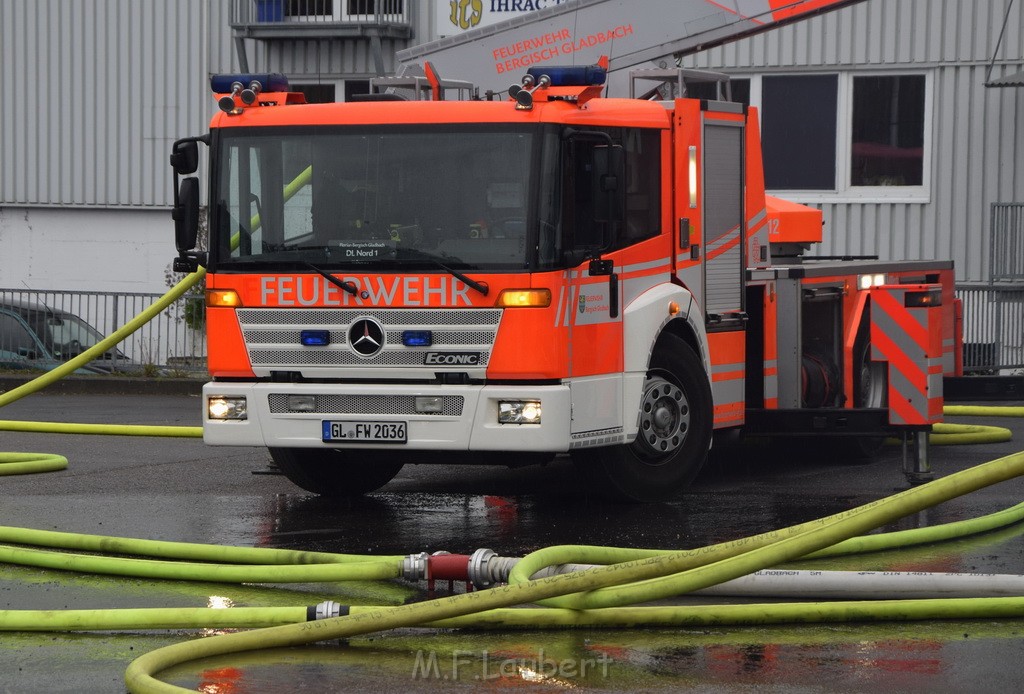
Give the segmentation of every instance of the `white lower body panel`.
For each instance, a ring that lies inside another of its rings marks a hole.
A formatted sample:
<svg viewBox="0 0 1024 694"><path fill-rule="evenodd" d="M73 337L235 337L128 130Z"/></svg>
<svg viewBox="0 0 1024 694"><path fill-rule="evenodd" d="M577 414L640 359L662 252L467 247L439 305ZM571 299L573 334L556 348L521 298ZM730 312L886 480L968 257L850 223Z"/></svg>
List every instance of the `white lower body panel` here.
<svg viewBox="0 0 1024 694"><path fill-rule="evenodd" d="M570 448L572 408L569 385L532 386L432 386L406 385L251 383L210 382L203 387L204 442L212 445L259 446L289 448L332 446L392 450L565 452ZM325 420L380 422L407 422L407 443L323 443L322 424ZM540 424L498 424L498 403L502 400L541 400L542 416ZM209 420L206 403L209 396L244 396L247 400L247 421ZM410 409L410 403L417 397L462 398L460 414L434 414L418 413ZM280 403L287 395L316 396L317 405L313 412L292 412ZM351 408L334 407L338 403L359 402L362 409L356 415Z"/></svg>

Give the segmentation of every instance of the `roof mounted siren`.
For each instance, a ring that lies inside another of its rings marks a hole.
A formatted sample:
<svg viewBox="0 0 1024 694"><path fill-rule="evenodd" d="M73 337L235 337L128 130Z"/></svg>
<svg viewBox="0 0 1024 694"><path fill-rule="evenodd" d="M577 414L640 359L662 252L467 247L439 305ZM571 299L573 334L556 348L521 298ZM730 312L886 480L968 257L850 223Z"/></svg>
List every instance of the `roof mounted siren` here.
<svg viewBox="0 0 1024 694"><path fill-rule="evenodd" d="M531 110L533 105L533 93L539 89L545 88L551 84L551 78L546 74L542 74L536 78L529 73L522 78L522 85L514 84L508 88L509 94L517 103L516 110Z"/></svg>
<svg viewBox="0 0 1024 694"><path fill-rule="evenodd" d="M562 100L580 103L599 95L606 81L608 66L608 56L602 56L596 65L584 66L549 66L529 68L520 85L514 84L509 87L509 94L516 102L516 110L531 110L534 102L534 95L541 90L555 89L549 96L549 100Z"/></svg>
<svg viewBox="0 0 1024 694"><path fill-rule="evenodd" d="M218 98L218 107L226 113L233 115L240 113L243 106L251 106L257 102L260 94L266 92L289 92L289 84L287 78L279 73L263 73L261 74L228 74L212 75L211 80L211 88L214 94L223 95Z"/></svg>

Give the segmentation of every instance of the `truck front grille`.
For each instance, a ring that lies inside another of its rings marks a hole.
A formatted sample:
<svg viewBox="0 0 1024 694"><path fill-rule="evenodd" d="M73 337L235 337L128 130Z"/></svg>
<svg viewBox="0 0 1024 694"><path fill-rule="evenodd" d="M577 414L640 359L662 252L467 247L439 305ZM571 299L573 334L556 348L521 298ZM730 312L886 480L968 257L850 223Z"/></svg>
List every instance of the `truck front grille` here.
<svg viewBox="0 0 1024 694"><path fill-rule="evenodd" d="M408 367L425 367L425 357L427 352L472 352L479 356L474 366L485 368L489 361L502 313L501 309L312 309L249 308L237 310L237 315L252 366L256 368L353 367L362 369ZM348 332L353 323L362 318L373 318L384 328L384 348L372 357L365 357L356 353L348 343ZM304 347L299 344L302 329L328 330L330 334L330 344L323 347ZM429 347L405 347L401 341L404 330L431 331L434 343ZM435 371L437 366L427 367Z"/></svg>

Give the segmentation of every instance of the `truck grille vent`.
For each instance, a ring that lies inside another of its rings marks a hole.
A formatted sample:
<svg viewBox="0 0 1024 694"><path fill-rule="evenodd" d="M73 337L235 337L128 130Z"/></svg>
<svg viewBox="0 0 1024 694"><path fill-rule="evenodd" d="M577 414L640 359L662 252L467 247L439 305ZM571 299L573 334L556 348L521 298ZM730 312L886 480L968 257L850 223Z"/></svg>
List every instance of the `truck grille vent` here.
<svg viewBox="0 0 1024 694"><path fill-rule="evenodd" d="M417 412L415 405L415 396L353 395L317 395L315 408L311 411L316 414L345 415L431 415L457 417L463 413L464 396L443 396L441 412L425 413ZM287 404L289 395L276 393L269 395L270 411L274 414L285 414L290 412Z"/></svg>

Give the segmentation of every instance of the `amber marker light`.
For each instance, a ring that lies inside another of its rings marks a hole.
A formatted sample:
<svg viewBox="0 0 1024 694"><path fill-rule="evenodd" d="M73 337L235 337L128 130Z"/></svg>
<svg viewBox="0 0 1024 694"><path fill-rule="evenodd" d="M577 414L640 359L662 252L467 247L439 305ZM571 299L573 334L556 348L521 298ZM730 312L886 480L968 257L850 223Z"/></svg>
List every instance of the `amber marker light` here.
<svg viewBox="0 0 1024 694"><path fill-rule="evenodd" d="M904 306L908 308L917 308L937 306L942 306L941 288L921 291L906 291L904 298Z"/></svg>
<svg viewBox="0 0 1024 694"><path fill-rule="evenodd" d="M225 289L208 289L206 292L206 303L208 307L239 307L243 304L238 294L235 290Z"/></svg>
<svg viewBox="0 0 1024 694"><path fill-rule="evenodd" d="M551 291L548 289L505 289L499 294L495 303L496 307L504 308L521 307L548 307L551 303Z"/></svg>
<svg viewBox="0 0 1024 694"><path fill-rule="evenodd" d="M668 312L670 316L674 316L678 315L680 311L680 307L678 303L674 301L670 301L668 307Z"/></svg>

